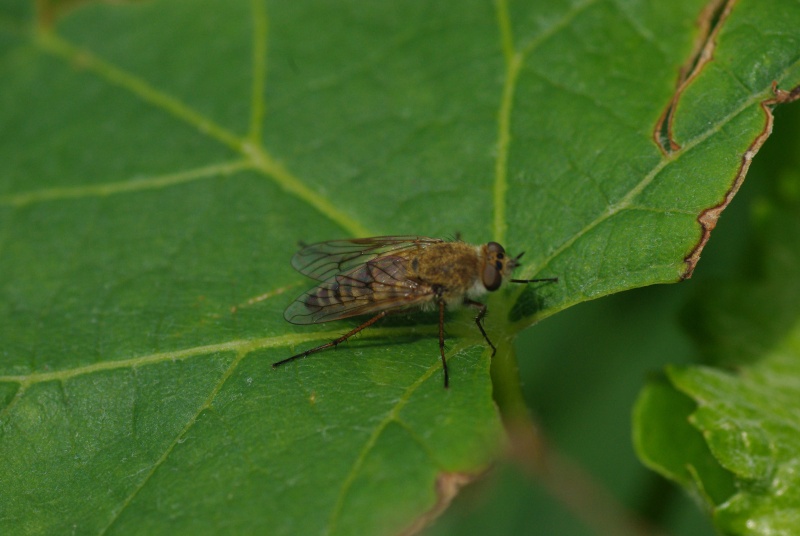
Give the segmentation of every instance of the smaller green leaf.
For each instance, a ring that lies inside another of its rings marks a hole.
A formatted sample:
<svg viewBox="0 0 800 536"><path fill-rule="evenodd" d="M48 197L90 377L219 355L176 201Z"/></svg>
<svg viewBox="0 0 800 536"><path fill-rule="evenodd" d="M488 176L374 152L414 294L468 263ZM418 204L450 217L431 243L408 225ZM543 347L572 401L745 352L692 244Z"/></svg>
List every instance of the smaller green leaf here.
<svg viewBox="0 0 800 536"><path fill-rule="evenodd" d="M756 204L760 238L756 265L747 268L747 279L717 284L701 293L685 314L694 321L692 331L708 362L735 364L737 369L725 370L703 366L668 368L665 380L650 383L642 392L634 416L634 433L638 454L647 465L690 490L699 492L712 512L716 526L722 533L739 535L796 534L800 523L800 318L800 284L797 279L800 262L800 175L785 173L770 199ZM710 454L718 468L711 472L698 469ZM726 472L731 485L721 486Z"/></svg>
<svg viewBox="0 0 800 536"><path fill-rule="evenodd" d="M664 377L649 381L642 391L634 409L634 423L633 440L638 455L648 467L692 490L698 498L716 505L731 495L735 490L731 476L713 457L701 433L690 425L688 417L697 406L691 399L675 390Z"/></svg>
<svg viewBox="0 0 800 536"><path fill-rule="evenodd" d="M702 432L709 448L719 463L734 476L738 492L724 502L715 501L715 520L719 528L731 534L792 534L800 524L800 473L798 463L800 448L800 410L797 394L800 390L800 325L784 343L758 364L735 374L704 367L676 368L669 371L669 379L675 387L697 401L700 407L690 418L691 423Z"/></svg>

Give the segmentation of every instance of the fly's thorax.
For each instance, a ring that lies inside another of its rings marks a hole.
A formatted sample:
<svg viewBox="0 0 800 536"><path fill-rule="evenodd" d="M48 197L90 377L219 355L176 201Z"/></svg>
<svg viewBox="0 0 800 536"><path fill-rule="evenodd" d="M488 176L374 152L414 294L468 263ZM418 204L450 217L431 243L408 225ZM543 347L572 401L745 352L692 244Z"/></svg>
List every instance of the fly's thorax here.
<svg viewBox="0 0 800 536"><path fill-rule="evenodd" d="M480 248L461 242L444 242L427 246L410 252L407 264L410 276L427 285L442 289L444 299L449 302L464 296L476 283L480 283Z"/></svg>

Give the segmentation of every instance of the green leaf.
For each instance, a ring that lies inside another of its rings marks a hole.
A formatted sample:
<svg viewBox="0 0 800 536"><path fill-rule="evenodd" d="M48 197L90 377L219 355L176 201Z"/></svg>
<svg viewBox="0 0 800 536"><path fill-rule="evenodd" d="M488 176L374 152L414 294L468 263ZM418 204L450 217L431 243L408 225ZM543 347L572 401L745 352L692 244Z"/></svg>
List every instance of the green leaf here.
<svg viewBox="0 0 800 536"><path fill-rule="evenodd" d="M634 409L634 444L643 462L666 477L676 481L695 494L697 498L716 504L722 502L734 492L731 476L719 464L709 450L700 433L690 426L688 418L696 407L692 400L678 392L665 380L651 380L642 391Z"/></svg>
<svg viewBox="0 0 800 536"><path fill-rule="evenodd" d="M268 527L275 534L393 533L420 524L446 504L456 487L491 464L504 440L493 394L509 416L515 403L511 340L521 329L574 303L635 287L688 276L705 241L697 215L728 200L769 128L773 80L786 89L800 83L796 56L800 8L780 2L738 3L730 16L715 15L714 61L701 67L675 101L671 133L657 122L675 96L678 67L690 65L702 3L552 2L542 6L485 2L445 3L193 2L161 1L116 5L36 4L17 2L0 7L0 162L0 339L3 343L0 365L0 528L17 533L250 532ZM395 319L338 349L274 370L268 364L341 334L354 324L290 327L280 313L310 282L292 271L289 262L298 242L381 234L456 235L473 242L500 241L513 253L527 251L519 277L559 276L559 283L504 289L490 298L486 329L498 348L492 389L489 354L469 315L454 313L449 320L451 389L443 390L434 319Z"/></svg>
<svg viewBox="0 0 800 536"><path fill-rule="evenodd" d="M717 489L716 493L701 494L721 533L738 535L793 534L800 523L800 500L797 460L800 449L800 405L796 399L800 383L800 287L797 277L800 265L800 178L795 157L786 162L786 170L769 196L756 203L754 213L759 229L757 242L751 249L755 254L739 280L721 281L702 289L686 312L686 321L707 361L730 368L726 370L702 366L668 368L667 381L649 384L641 394L634 421L634 431L640 456L651 467L691 490ZM662 393L661 399L680 399L683 410L659 411L653 393ZM713 471L693 470L700 465L702 459ZM719 484L730 479L727 491ZM682 434L675 431L680 428L692 430Z"/></svg>

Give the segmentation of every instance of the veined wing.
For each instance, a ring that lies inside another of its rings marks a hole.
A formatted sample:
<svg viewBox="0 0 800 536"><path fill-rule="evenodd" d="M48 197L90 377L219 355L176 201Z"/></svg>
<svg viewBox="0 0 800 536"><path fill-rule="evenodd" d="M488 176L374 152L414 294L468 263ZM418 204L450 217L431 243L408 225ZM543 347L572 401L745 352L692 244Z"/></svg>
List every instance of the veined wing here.
<svg viewBox="0 0 800 536"><path fill-rule="evenodd" d="M424 247L428 244L444 242L443 240L419 236L385 236L367 238L343 240L333 240L310 245L303 248L293 256L291 263L294 268L301 273L318 281L327 282L337 274L343 274L382 255L416 247Z"/></svg>
<svg viewBox="0 0 800 536"><path fill-rule="evenodd" d="M285 319L294 324L312 324L347 318L358 315L375 314L380 311L397 309L421 305L431 300L434 295L433 289L428 285L408 278L406 268L407 259L403 256L383 255L369 261L361 263L350 271L338 274L298 297L286 310L284 314Z"/></svg>

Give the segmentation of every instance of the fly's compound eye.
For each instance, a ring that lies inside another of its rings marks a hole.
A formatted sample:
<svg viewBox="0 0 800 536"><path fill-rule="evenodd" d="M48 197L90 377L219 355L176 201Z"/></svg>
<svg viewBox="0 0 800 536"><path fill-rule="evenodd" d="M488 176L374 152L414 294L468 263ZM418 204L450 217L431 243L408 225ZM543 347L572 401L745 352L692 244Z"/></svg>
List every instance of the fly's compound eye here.
<svg viewBox="0 0 800 536"><path fill-rule="evenodd" d="M501 271L493 264L488 263L485 264L482 276L482 281L485 288L489 291L494 291L498 289L502 282L502 278Z"/></svg>
<svg viewBox="0 0 800 536"><path fill-rule="evenodd" d="M505 251L502 245L496 242L489 242L487 245L487 252L497 254L499 258L503 258Z"/></svg>

